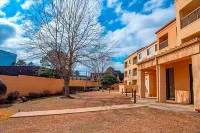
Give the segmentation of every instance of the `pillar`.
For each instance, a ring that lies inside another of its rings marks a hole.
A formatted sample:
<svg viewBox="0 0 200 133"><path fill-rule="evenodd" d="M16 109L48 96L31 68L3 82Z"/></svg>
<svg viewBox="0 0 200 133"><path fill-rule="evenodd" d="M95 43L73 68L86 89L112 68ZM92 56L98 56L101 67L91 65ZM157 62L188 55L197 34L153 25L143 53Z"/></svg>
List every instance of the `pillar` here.
<svg viewBox="0 0 200 133"><path fill-rule="evenodd" d="M158 86L157 85L158 89L158 101L161 102L166 102L166 69L164 65L157 65L157 75L158 79L157 80L157 84Z"/></svg>
<svg viewBox="0 0 200 133"><path fill-rule="evenodd" d="M139 84L138 82L139 88L139 94L141 98L145 98L145 94L146 90L145 85L145 71L144 70L140 70L139 73Z"/></svg>
<svg viewBox="0 0 200 133"><path fill-rule="evenodd" d="M198 55L193 55L192 58L192 64L193 78L193 82L194 98L194 105L195 109L200 109L200 54L196 54Z"/></svg>

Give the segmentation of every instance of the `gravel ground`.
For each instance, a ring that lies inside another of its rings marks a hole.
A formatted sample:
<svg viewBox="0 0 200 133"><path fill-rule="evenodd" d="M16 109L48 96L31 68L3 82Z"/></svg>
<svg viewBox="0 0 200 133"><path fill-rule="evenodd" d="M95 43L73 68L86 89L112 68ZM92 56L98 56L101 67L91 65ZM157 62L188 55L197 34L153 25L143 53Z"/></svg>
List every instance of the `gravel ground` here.
<svg viewBox="0 0 200 133"><path fill-rule="evenodd" d="M188 114L184 114L153 109L146 107L142 107L140 108L129 109L119 110L112 110L101 112L92 112L76 114L62 115L47 116L33 117L21 118L5 120L0 122L0 132L3 133L46 133L94 133L138 133L196 133L200 133L200 115L196 114L194 115Z"/></svg>

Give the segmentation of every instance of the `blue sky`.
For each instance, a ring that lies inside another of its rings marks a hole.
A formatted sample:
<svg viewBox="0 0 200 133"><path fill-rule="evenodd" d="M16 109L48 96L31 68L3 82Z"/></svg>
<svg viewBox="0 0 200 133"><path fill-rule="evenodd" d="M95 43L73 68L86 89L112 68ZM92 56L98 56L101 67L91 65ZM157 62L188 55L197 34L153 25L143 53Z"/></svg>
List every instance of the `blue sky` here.
<svg viewBox="0 0 200 133"><path fill-rule="evenodd" d="M174 0L102 0L102 10L100 15L98 18L99 23L105 28L105 32L107 35L110 41L117 41L117 48L114 50L116 51L113 58L113 65L115 68L123 71L123 61L125 57L126 57L136 50L155 41L156 39L155 32L175 17ZM18 43L20 40L24 39L21 35L20 28L22 12L34 4L34 0L0 0L0 49L1 49L18 54L18 59L30 60L23 46ZM40 60L36 59L31 59L34 63L38 64Z"/></svg>

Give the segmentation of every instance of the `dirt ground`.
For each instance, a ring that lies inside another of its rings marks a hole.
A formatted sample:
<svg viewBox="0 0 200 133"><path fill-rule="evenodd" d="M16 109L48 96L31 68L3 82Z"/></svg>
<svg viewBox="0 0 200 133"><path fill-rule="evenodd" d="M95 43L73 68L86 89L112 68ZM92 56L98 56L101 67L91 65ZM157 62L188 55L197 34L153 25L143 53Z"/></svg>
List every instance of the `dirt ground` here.
<svg viewBox="0 0 200 133"><path fill-rule="evenodd" d="M101 106L112 105L127 104L131 104L131 98L124 95L122 95L118 93L110 93L106 91L105 92L97 91L98 92L93 92L79 93L74 95L70 95L75 99L72 99L60 98L60 96L57 96L29 101L24 103L8 105L0 105L0 120L5 120L9 118L9 116L10 116L20 110L21 112L32 111L40 111L49 110L68 109L79 108L92 107Z"/></svg>
<svg viewBox="0 0 200 133"><path fill-rule="evenodd" d="M200 133L200 116L198 115L184 114L153 109L146 107L139 108L119 110L112 110L100 112L93 112L74 114L63 115L45 116L33 117L9 119L8 120L0 121L0 132L3 133L47 133L107 133L162 133L160 132L169 133Z"/></svg>

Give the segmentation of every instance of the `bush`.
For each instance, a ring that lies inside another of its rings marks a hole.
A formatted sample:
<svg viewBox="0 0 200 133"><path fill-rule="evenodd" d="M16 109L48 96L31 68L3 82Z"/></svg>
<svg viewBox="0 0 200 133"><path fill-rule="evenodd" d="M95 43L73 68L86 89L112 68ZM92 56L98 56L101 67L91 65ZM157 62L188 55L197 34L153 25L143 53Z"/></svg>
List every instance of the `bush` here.
<svg viewBox="0 0 200 133"><path fill-rule="evenodd" d="M1 96L5 95L7 91L7 88L5 84L0 80L0 99L1 97Z"/></svg>
<svg viewBox="0 0 200 133"><path fill-rule="evenodd" d="M51 92L47 90L44 90L42 94L42 97L47 97L51 95Z"/></svg>
<svg viewBox="0 0 200 133"><path fill-rule="evenodd" d="M19 98L19 92L17 91L13 91L15 92L10 92L7 96L7 100L10 101L10 102L15 100Z"/></svg>
<svg viewBox="0 0 200 133"><path fill-rule="evenodd" d="M31 91L28 95L28 97L32 99L39 98L40 96L40 94L32 92Z"/></svg>

